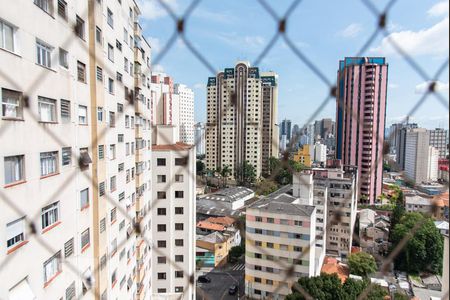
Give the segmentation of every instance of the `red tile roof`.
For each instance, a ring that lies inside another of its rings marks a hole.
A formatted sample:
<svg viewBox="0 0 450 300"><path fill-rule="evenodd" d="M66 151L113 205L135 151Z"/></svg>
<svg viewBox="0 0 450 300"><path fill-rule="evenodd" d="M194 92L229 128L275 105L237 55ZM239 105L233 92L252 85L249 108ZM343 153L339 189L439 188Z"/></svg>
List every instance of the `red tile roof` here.
<svg viewBox="0 0 450 300"><path fill-rule="evenodd" d="M211 223L206 221L200 221L197 223L197 227L202 229L206 229L216 231L224 231L225 229L225 227L223 225Z"/></svg>
<svg viewBox="0 0 450 300"><path fill-rule="evenodd" d="M325 257L324 263L321 270L322 273L331 274L337 274L343 284L345 282L349 275L349 270L348 266L345 265L338 262L335 258L329 257Z"/></svg>
<svg viewBox="0 0 450 300"><path fill-rule="evenodd" d="M205 220L207 222L224 225L225 226L229 226L233 225L236 221L236 220L230 217L226 216L222 217L209 217L209 218Z"/></svg>

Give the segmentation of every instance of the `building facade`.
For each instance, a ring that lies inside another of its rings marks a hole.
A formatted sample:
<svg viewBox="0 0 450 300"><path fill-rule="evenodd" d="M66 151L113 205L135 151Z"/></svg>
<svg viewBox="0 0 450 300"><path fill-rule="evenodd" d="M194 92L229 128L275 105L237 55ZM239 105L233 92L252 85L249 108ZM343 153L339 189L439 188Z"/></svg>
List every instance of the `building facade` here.
<svg viewBox="0 0 450 300"><path fill-rule="evenodd" d="M437 129L429 130L430 140L430 146L432 146L436 148L437 149L439 158L443 159L446 158L446 157L448 151L447 147L448 141L448 130L441 128L435 128Z"/></svg>
<svg viewBox="0 0 450 300"><path fill-rule="evenodd" d="M139 8L134 1L111 2L91 1L42 1L17 2L1 1L0 22L4 39L0 44L0 64L8 73L9 78L0 77L2 106L0 127L4 129L1 139L5 142L0 151L0 178L2 199L13 199L18 212L2 202L0 236L5 242L0 245L0 260L10 260L1 270L3 280L0 290L0 299L23 299L24 291L29 299L72 299L82 297L86 299L150 299L150 257L148 247L133 229L136 223L144 235L148 230L151 187L151 175L146 171L151 163L151 155L148 149L151 138L148 78L150 63L150 47L143 37L138 22ZM36 231L33 235L29 230L28 222L33 222Z"/></svg>
<svg viewBox="0 0 450 300"><path fill-rule="evenodd" d="M206 153L206 145L205 128L205 124L200 122L196 124L195 125L195 141L194 143L196 147L196 155L205 155Z"/></svg>
<svg viewBox="0 0 450 300"><path fill-rule="evenodd" d="M179 119L180 141L188 144L193 145L195 141L194 134L194 92L184 84L174 84L174 94L178 95L179 99Z"/></svg>
<svg viewBox="0 0 450 300"><path fill-rule="evenodd" d="M407 123L405 124L396 124L397 126L391 129L394 130L390 134L392 138L392 143L394 143L396 148L395 152L396 156L396 166L399 171L405 170L405 160L406 142L406 138L407 132L418 127L417 123Z"/></svg>
<svg viewBox="0 0 450 300"><path fill-rule="evenodd" d="M405 179L418 184L429 181L430 172L429 168L430 156L429 137L429 133L426 129L422 128L418 128L414 129L406 130L405 143L405 168L404 173Z"/></svg>
<svg viewBox="0 0 450 300"><path fill-rule="evenodd" d="M292 132L291 131L291 120L284 119L281 123L280 130L280 136L286 135L287 141L290 141L291 139Z"/></svg>
<svg viewBox="0 0 450 300"><path fill-rule="evenodd" d="M336 119L336 158L341 159L344 165L353 165L358 166L360 186L360 201L364 203L374 203L377 196L381 194L382 190L383 150L387 93L388 67L385 58L358 57L354 58L348 57L339 62Z"/></svg>
<svg viewBox="0 0 450 300"><path fill-rule="evenodd" d="M327 146L323 144L319 143L316 143L314 146L314 161L316 162L325 163L327 159Z"/></svg>
<svg viewBox="0 0 450 300"><path fill-rule="evenodd" d="M262 172L267 171L269 158L273 156L278 157L278 131L275 127L277 116L278 88L277 74L271 72L260 74L258 67L250 67L249 62L238 62L234 68L227 68L216 76L208 78L207 91L206 157L206 168L212 170L228 165L232 170L232 176L236 177L245 161L254 167L257 179L261 176Z"/></svg>
<svg viewBox="0 0 450 300"><path fill-rule="evenodd" d="M302 164L307 167L311 167L314 156L311 156L311 152L315 153L314 152L314 150L311 151L311 147L309 144L305 144L304 146L299 149L297 153L294 154L293 159L293 160Z"/></svg>

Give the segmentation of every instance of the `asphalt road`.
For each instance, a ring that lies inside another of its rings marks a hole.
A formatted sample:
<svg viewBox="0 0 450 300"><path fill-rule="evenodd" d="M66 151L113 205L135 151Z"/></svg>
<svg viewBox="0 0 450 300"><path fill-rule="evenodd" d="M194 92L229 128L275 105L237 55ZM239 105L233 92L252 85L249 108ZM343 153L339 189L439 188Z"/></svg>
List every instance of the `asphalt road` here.
<svg viewBox="0 0 450 300"><path fill-rule="evenodd" d="M245 283L244 282L244 277L245 269L238 262L237 264L233 264L224 268L212 270L212 271L206 274L212 281L209 283L197 283L197 300L206 300L210 299L219 300L231 300L240 299L244 294ZM229 288L233 285L237 285L239 281L239 298L237 294L233 295L229 295L228 292Z"/></svg>

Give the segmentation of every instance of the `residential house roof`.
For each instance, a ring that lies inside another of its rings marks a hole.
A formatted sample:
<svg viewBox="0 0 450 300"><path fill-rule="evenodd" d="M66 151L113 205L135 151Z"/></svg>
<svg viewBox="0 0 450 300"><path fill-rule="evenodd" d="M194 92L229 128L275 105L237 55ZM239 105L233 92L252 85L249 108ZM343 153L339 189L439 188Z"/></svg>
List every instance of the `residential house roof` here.
<svg viewBox="0 0 450 300"><path fill-rule="evenodd" d="M226 216L222 217L210 217L205 220L207 222L211 223L220 224L226 226L232 226L236 221L236 220L230 217Z"/></svg>
<svg viewBox="0 0 450 300"><path fill-rule="evenodd" d="M323 265L321 271L322 273L331 274L337 274L337 275L343 284L349 276L349 267L346 265L339 262L338 262L336 258L329 257L325 257Z"/></svg>
<svg viewBox="0 0 450 300"><path fill-rule="evenodd" d="M199 221L197 224L197 228L205 229L215 231L224 231L225 229L224 225L212 223L205 221Z"/></svg>

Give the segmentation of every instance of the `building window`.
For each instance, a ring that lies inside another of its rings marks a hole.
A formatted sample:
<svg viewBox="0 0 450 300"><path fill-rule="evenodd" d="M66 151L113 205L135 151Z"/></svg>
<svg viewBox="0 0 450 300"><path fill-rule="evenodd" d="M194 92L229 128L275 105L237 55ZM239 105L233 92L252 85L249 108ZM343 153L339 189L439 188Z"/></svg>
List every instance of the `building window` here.
<svg viewBox="0 0 450 300"><path fill-rule="evenodd" d="M47 13L51 15L53 14L53 1L51 0L34 0L34 4L35 4L40 8Z"/></svg>
<svg viewBox="0 0 450 300"><path fill-rule="evenodd" d="M175 158L175 165L178 166L186 166L188 162L188 158L186 157L184 158Z"/></svg>
<svg viewBox="0 0 450 300"><path fill-rule="evenodd" d="M183 246L184 244L184 240L182 239L175 239L175 246Z"/></svg>
<svg viewBox="0 0 450 300"><path fill-rule="evenodd" d="M124 141L124 134L118 134L118 143L123 143Z"/></svg>
<svg viewBox="0 0 450 300"><path fill-rule="evenodd" d="M7 246L8 250L12 250L12 248L17 246L21 244L26 240L25 235L25 216L7 224L6 227L6 234Z"/></svg>
<svg viewBox="0 0 450 300"><path fill-rule="evenodd" d="M88 124L87 107L88 106L80 105L78 106L78 110L79 124L82 125L86 125Z"/></svg>
<svg viewBox="0 0 450 300"><path fill-rule="evenodd" d="M183 198L184 196L184 191L175 191L175 198Z"/></svg>
<svg viewBox="0 0 450 300"><path fill-rule="evenodd" d="M68 52L65 50L61 48L59 48L59 64L63 67L67 69L68 69L69 65L68 64Z"/></svg>
<svg viewBox="0 0 450 300"><path fill-rule="evenodd" d="M56 116L56 100L39 96L38 99L38 110L41 122L53 122L53 123L57 121Z"/></svg>
<svg viewBox="0 0 450 300"><path fill-rule="evenodd" d="M108 84L108 90L110 94L113 94L114 92L114 80L110 78L109 77Z"/></svg>
<svg viewBox="0 0 450 300"><path fill-rule="evenodd" d="M158 208L157 211L157 215L166 215L166 208Z"/></svg>
<svg viewBox="0 0 450 300"><path fill-rule="evenodd" d="M67 166L71 164L71 151L72 151L71 147L63 147L61 153L62 151L62 164L63 166Z"/></svg>
<svg viewBox="0 0 450 300"><path fill-rule="evenodd" d="M166 192L162 191L158 191L157 194L157 199L166 199Z"/></svg>
<svg viewBox="0 0 450 300"><path fill-rule="evenodd" d="M104 145L99 145L98 148L98 157L99 159L103 159L104 157Z"/></svg>
<svg viewBox="0 0 450 300"><path fill-rule="evenodd" d="M157 243L158 248L166 248L166 241L164 240L158 240Z"/></svg>
<svg viewBox="0 0 450 300"><path fill-rule="evenodd" d="M9 184L17 182L24 180L24 155L20 155L16 156L12 156L6 157L4 159L5 181L5 184Z"/></svg>
<svg viewBox="0 0 450 300"><path fill-rule="evenodd" d="M183 262L184 260L184 256L182 255L175 255L175 262Z"/></svg>
<svg viewBox="0 0 450 300"><path fill-rule="evenodd" d="M114 47L110 44L108 44L108 59L113 62L114 62Z"/></svg>
<svg viewBox="0 0 450 300"><path fill-rule="evenodd" d="M175 214L181 215L184 214L184 208L182 207L175 207Z"/></svg>
<svg viewBox="0 0 450 300"><path fill-rule="evenodd" d="M72 282L69 287L66 288L66 293L65 291L66 299L67 300L71 300L76 299L76 293L75 282Z"/></svg>
<svg viewBox="0 0 450 300"><path fill-rule="evenodd" d="M104 196L105 194L105 182L101 182L100 184L99 182L99 189L98 187L99 192L99 196Z"/></svg>
<svg viewBox="0 0 450 300"><path fill-rule="evenodd" d="M74 252L74 238L72 238L65 242L64 247L64 254L66 258L72 256Z"/></svg>
<svg viewBox="0 0 450 300"><path fill-rule="evenodd" d="M38 41L36 41L37 55L37 62L38 64L48 68L51 68L51 53L53 49L52 47L42 42Z"/></svg>
<svg viewBox="0 0 450 300"><path fill-rule="evenodd" d="M166 273L165 272L163 273L157 273L157 276L158 280L165 280L166 278Z"/></svg>
<svg viewBox="0 0 450 300"><path fill-rule="evenodd" d="M158 256L157 261L158 264L166 264L166 260L167 260L165 256Z"/></svg>
<svg viewBox="0 0 450 300"><path fill-rule="evenodd" d="M2 89L2 117L6 118L23 119L23 108L22 93L20 92L15 91L6 89Z"/></svg>
<svg viewBox="0 0 450 300"><path fill-rule="evenodd" d="M166 232L166 225L164 224L158 224L157 227L157 231L160 232Z"/></svg>
<svg viewBox="0 0 450 300"><path fill-rule="evenodd" d="M76 16L76 21L75 32L77 36L84 40L85 38L85 23L83 19L82 19L78 16Z"/></svg>
<svg viewBox="0 0 450 300"><path fill-rule="evenodd" d="M90 232L89 228L87 229L81 233L81 247L82 251L89 246L90 242Z"/></svg>
<svg viewBox="0 0 450 300"><path fill-rule="evenodd" d="M79 61L77 63L77 77L79 82L87 83L86 82L86 68L85 64Z"/></svg>
<svg viewBox="0 0 450 300"><path fill-rule="evenodd" d="M175 278L183 278L184 274L183 271L175 271Z"/></svg>
<svg viewBox="0 0 450 300"><path fill-rule="evenodd" d="M51 152L45 152L40 154L40 161L41 177L50 175L55 174L58 172L58 151L55 151Z"/></svg>
<svg viewBox="0 0 450 300"><path fill-rule="evenodd" d="M113 14L112 12L108 7L107 12L107 21L108 25L112 28L114 27Z"/></svg>
<svg viewBox="0 0 450 300"><path fill-rule="evenodd" d="M183 182L184 180L183 175L175 175L175 182Z"/></svg>
<svg viewBox="0 0 450 300"><path fill-rule="evenodd" d="M81 191L80 192L80 205L81 209L87 208L89 205L89 189L87 188Z"/></svg>
<svg viewBox="0 0 450 300"><path fill-rule="evenodd" d="M116 78L118 82L122 82L122 74L118 72L116 72Z"/></svg>
<svg viewBox="0 0 450 300"><path fill-rule="evenodd" d="M184 230L184 224L182 223L175 223L175 230L180 231Z"/></svg>
<svg viewBox="0 0 450 300"><path fill-rule="evenodd" d="M111 144L110 147L110 152L109 150L110 156L110 160L112 160L116 159L116 148L115 144Z"/></svg>
<svg viewBox="0 0 450 300"><path fill-rule="evenodd" d="M44 269L44 281L46 284L48 283L56 276L62 271L61 264L61 251L58 251L58 252L46 261L45 261L43 265Z"/></svg>
<svg viewBox="0 0 450 300"><path fill-rule="evenodd" d="M111 256L113 256L117 251L117 238L115 238L111 243Z"/></svg>
<svg viewBox="0 0 450 300"><path fill-rule="evenodd" d="M98 27L96 27L96 41L100 44L102 44L102 30Z"/></svg>
<svg viewBox="0 0 450 300"><path fill-rule="evenodd" d="M13 52L15 52L15 34L16 28L8 24L1 20L0 21L0 48Z"/></svg>
<svg viewBox="0 0 450 300"><path fill-rule="evenodd" d="M104 112L102 107L98 107L97 110L97 120L100 122L104 121L103 120L103 112Z"/></svg>
<svg viewBox="0 0 450 300"><path fill-rule="evenodd" d="M109 114L109 119L110 127L113 128L115 127L115 113L110 111Z"/></svg>
<svg viewBox="0 0 450 300"><path fill-rule="evenodd" d="M42 224L41 225L43 230L47 228L52 225L56 224L59 220L59 202L55 202L55 203L49 205L43 208L42 209L41 216L41 220Z"/></svg>
<svg viewBox="0 0 450 300"><path fill-rule="evenodd" d="M117 39L116 41L116 47L121 53L122 49L122 45Z"/></svg>
<svg viewBox="0 0 450 300"><path fill-rule="evenodd" d="M103 233L106 229L106 218L102 218L100 221L100 227L99 225L100 229L100 233Z"/></svg>
<svg viewBox="0 0 450 300"><path fill-rule="evenodd" d="M103 82L103 72L102 68L101 68L98 66L97 65L96 72L96 77L98 81Z"/></svg>
<svg viewBox="0 0 450 300"><path fill-rule="evenodd" d="M64 122L70 122L71 116L71 109L70 102L69 100L61 99L60 102L60 109L61 121Z"/></svg>
<svg viewBox="0 0 450 300"><path fill-rule="evenodd" d="M110 218L112 224L113 223L117 220L117 209L115 206L112 210L111 208L110 214Z"/></svg>
<svg viewBox="0 0 450 300"><path fill-rule="evenodd" d="M110 192L114 192L116 189L116 176L112 176L110 179Z"/></svg>
<svg viewBox="0 0 450 300"><path fill-rule="evenodd" d="M166 175L157 175L157 183L165 183L166 181Z"/></svg>
<svg viewBox="0 0 450 300"><path fill-rule="evenodd" d="M165 166L166 164L166 159L162 158L157 158L157 166Z"/></svg>

